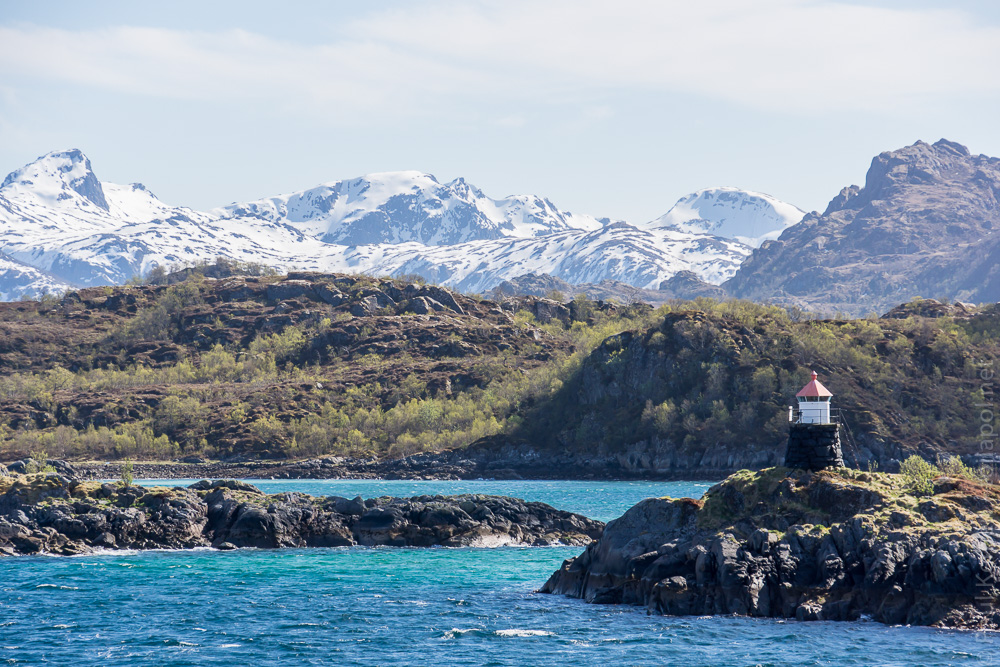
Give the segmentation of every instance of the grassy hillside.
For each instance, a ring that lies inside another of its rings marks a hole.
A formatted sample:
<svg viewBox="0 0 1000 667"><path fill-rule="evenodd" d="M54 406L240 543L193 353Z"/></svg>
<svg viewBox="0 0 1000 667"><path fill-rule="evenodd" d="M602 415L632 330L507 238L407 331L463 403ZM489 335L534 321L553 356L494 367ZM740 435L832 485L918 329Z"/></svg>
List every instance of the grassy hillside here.
<svg viewBox="0 0 1000 667"><path fill-rule="evenodd" d="M896 450L972 452L980 422L973 404L983 400L976 362L997 358L1000 313L995 305L973 313L941 305L939 312L917 303L897 310L892 318L834 321L799 320L779 308L705 299L653 308L640 304L624 307L578 298L564 305L531 297L491 301L400 280L320 274L209 277L192 271L162 280L166 284L84 289L57 300L0 304L0 460L13 460L34 452L75 459L218 457L392 456L466 446L477 440L525 441L542 450L609 451L645 443L682 452L780 447L784 440L787 406L813 368L822 375L861 443L879 457Z"/></svg>

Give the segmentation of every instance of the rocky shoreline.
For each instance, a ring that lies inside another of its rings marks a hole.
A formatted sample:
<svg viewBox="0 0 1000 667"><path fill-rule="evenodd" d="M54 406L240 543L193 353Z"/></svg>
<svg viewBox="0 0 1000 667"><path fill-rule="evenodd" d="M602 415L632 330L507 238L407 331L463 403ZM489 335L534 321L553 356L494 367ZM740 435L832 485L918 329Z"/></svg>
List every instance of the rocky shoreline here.
<svg viewBox="0 0 1000 667"><path fill-rule="evenodd" d="M265 494L250 484L234 480L204 480L187 487L152 487L85 481L50 472L0 477L0 556L43 553L65 555L86 553L99 549L137 549L213 547L217 549L303 547L372 546L485 546L584 545L600 536L604 524L539 503L498 496L476 495L363 498L314 497L299 493Z"/></svg>
<svg viewBox="0 0 1000 667"><path fill-rule="evenodd" d="M645 606L651 613L674 615L738 614L747 616L807 620L853 620L866 616L883 623L1000 630L1000 488L963 479L939 477L930 496L916 496L906 489L901 476L841 469L812 472L775 468L756 473L745 471L710 489L703 500L658 498L644 500L607 526L601 538L554 573L541 592L569 595L591 602Z"/></svg>
<svg viewBox="0 0 1000 667"><path fill-rule="evenodd" d="M631 480L668 481L717 480L737 471L734 467L687 469L659 469L640 466L630 467L611 459L582 462L566 456L537 454L534 450L478 451L473 449L420 454L392 460L364 459L332 456L296 461L252 461L234 462L212 461L193 463L170 461L133 463L133 474L138 479L200 479L204 478L269 479L355 479L456 480L495 479ZM119 479L122 468L122 462L74 462L67 464L73 476L86 480Z"/></svg>

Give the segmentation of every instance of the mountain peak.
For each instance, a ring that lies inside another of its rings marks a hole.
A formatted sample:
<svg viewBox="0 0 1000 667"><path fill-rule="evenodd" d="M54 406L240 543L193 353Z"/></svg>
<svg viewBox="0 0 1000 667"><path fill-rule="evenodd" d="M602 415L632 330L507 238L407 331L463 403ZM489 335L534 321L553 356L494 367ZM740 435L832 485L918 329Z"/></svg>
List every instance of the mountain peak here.
<svg viewBox="0 0 1000 667"><path fill-rule="evenodd" d="M30 194L38 198L50 200L54 203L74 198L69 191L74 192L92 204L106 211L108 206L101 184L93 172L89 158L80 150L75 148L62 151L51 152L9 174L0 187L7 194L18 192Z"/></svg>
<svg viewBox="0 0 1000 667"><path fill-rule="evenodd" d="M939 150L952 152L957 155L966 156L970 156L971 154L968 148L961 144L947 140L943 138L933 144L933 147Z"/></svg>
<svg viewBox="0 0 1000 667"><path fill-rule="evenodd" d="M940 295L967 301L996 301L1000 293L996 276L1000 252L1000 159L971 153L965 146L944 139L931 144L922 141L874 156L862 189L855 185L840 190L822 215L812 215L782 236L782 242L757 249L726 286L734 296L857 314L878 311L920 295Z"/></svg>
<svg viewBox="0 0 1000 667"><path fill-rule="evenodd" d="M785 228L802 220L804 212L792 205L765 194L727 186L699 190L682 198L664 215L644 226L651 229L671 229L677 231L702 234L707 233L736 240L755 247L766 240L777 238Z"/></svg>
<svg viewBox="0 0 1000 667"><path fill-rule="evenodd" d="M876 201L890 200L913 188L922 188L938 186L957 181L963 181L980 168L979 162L990 159L980 156L973 156L966 146L946 139L941 139L932 144L920 141L899 149L883 152L873 158L866 176L864 187L851 186L852 192L843 191L829 203L825 214L843 210L859 210Z"/></svg>

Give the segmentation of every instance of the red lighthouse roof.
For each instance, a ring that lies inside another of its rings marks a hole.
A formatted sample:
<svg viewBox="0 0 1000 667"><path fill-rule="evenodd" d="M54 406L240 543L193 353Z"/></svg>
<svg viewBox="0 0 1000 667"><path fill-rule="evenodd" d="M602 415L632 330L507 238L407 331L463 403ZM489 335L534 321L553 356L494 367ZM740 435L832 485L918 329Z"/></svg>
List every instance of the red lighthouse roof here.
<svg viewBox="0 0 1000 667"><path fill-rule="evenodd" d="M818 375L814 370L811 375L813 379L796 394L796 397L832 397L832 393L817 380Z"/></svg>

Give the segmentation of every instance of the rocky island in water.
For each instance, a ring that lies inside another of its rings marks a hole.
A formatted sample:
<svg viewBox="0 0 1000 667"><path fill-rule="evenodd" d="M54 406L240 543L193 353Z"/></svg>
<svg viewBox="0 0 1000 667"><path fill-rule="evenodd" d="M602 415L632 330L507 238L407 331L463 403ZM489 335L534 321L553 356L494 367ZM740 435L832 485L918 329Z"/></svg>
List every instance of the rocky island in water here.
<svg viewBox="0 0 1000 667"><path fill-rule="evenodd" d="M655 613L677 615L732 614L805 620L854 620L865 616L884 623L1000 630L1000 490L994 485L939 475L924 495L908 489L904 476L839 468L815 471L774 468L758 472L742 471L710 489L702 500L653 498L641 502L605 527L602 537L552 575L542 591L582 598L589 602L640 605Z"/></svg>
<svg viewBox="0 0 1000 667"><path fill-rule="evenodd" d="M187 487L154 487L82 481L51 472L0 477L0 556L39 553L70 555L101 549L183 549L201 547L228 549L244 547L433 546L584 545L600 535L604 524L542 503L497 496L472 495L361 499L288 493L267 495L249 483L233 480L202 481Z"/></svg>

